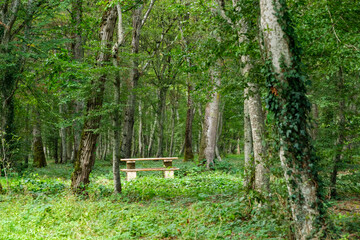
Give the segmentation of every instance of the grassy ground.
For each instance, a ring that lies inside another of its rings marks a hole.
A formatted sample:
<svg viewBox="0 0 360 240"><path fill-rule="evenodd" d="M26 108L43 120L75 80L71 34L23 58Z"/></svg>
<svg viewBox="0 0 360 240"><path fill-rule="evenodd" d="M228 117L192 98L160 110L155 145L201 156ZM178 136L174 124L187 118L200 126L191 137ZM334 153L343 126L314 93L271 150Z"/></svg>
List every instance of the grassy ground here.
<svg viewBox="0 0 360 240"><path fill-rule="evenodd" d="M289 239L290 220L286 205L286 189L281 178L274 178L272 187L273 197L271 201L265 201L262 196L254 192L246 193L242 187L242 159L237 156L229 156L213 171L205 172L194 164L175 161L174 166L182 168L176 174L175 179L163 179L160 172L141 172L136 180L130 182L122 181L123 195L112 195L112 175L110 162L98 161L92 174L87 198L73 196L69 190L72 165L56 165L51 162L47 168L39 169L31 169L21 177L15 176L9 178L8 184L4 178L0 178L1 183L6 190L0 197L0 239L8 240L15 239L178 239ZM342 200L335 203L330 210L331 216L335 221L335 226L344 239L355 239L359 237L360 215L359 186L353 182L355 177L360 177L355 174L341 176L339 183ZM162 166L160 162L143 162L143 167Z"/></svg>

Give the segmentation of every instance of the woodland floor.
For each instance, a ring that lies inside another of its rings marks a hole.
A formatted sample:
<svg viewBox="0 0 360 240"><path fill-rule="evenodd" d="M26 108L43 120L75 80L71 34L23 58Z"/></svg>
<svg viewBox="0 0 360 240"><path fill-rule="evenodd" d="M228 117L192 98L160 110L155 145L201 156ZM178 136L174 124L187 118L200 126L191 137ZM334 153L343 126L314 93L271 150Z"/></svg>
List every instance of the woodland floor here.
<svg viewBox="0 0 360 240"><path fill-rule="evenodd" d="M179 159L173 165L182 169L176 173L175 179L163 179L160 172L141 172L135 181L122 183L123 191L122 195L112 195L112 180L111 161L97 161L92 175L87 197L74 197L69 190L72 164L57 165L52 162L44 169L28 169L21 177L16 175L0 179L5 191L0 196L0 240L53 239L169 239L290 239L290 217L287 210L286 190L283 179L275 174L272 178L272 193L271 201L266 200L256 192L246 192L242 187L242 156L229 156L213 171L206 171L192 163L182 163ZM341 172L338 184L339 200L330 202L329 214L335 224L335 228L342 239L360 239L360 174L358 170ZM161 166L161 162L146 162L143 166Z"/></svg>

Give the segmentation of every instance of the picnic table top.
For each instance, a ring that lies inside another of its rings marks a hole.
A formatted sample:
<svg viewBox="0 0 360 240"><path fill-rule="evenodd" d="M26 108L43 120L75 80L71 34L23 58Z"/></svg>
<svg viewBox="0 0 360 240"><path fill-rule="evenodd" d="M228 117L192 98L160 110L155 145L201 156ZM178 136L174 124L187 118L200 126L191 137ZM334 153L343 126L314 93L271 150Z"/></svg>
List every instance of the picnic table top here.
<svg viewBox="0 0 360 240"><path fill-rule="evenodd" d="M146 171L170 171L179 170L179 168L175 168L171 167L173 168L147 168L131 169L120 169L120 171L127 172L131 172Z"/></svg>
<svg viewBox="0 0 360 240"><path fill-rule="evenodd" d="M121 159L121 161L142 161L157 160L175 160L179 158L177 157L158 157L156 158L131 158Z"/></svg>

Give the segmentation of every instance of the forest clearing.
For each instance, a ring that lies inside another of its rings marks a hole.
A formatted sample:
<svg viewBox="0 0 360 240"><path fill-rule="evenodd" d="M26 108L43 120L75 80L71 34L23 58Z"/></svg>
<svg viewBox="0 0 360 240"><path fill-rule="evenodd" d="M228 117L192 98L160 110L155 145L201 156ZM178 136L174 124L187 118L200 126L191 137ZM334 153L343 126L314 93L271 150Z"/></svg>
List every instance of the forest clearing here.
<svg viewBox="0 0 360 240"><path fill-rule="evenodd" d="M290 220L291 216L287 210L287 192L281 175L273 179L271 200L266 200L256 192L247 192L242 183L243 156L230 155L213 171L207 171L191 162L184 163L178 159L174 164L182 169L175 173L175 179L164 179L160 172L142 172L138 178L129 182L124 181L122 195L113 195L112 165L110 161L97 161L92 174L92 182L88 189L88 197L75 197L70 190L70 175L73 168L71 164L59 165L51 162L47 168L30 170L21 177L9 178L9 190L11 194L0 195L0 210L3 216L0 221L0 239L8 240L47 239L200 239L291 239ZM339 180L339 190L340 200L332 201L329 213L337 230L341 232L342 239L358 239L360 235L360 203L359 199L360 189L359 185L360 175L358 170L342 176ZM146 162L140 167L150 167L158 164ZM1 179L1 185L7 186L5 179ZM125 179L124 173L121 179Z"/></svg>
<svg viewBox="0 0 360 240"><path fill-rule="evenodd" d="M360 239L360 2L351 0L141 0L0 0L0 239L283 239Z"/></svg>

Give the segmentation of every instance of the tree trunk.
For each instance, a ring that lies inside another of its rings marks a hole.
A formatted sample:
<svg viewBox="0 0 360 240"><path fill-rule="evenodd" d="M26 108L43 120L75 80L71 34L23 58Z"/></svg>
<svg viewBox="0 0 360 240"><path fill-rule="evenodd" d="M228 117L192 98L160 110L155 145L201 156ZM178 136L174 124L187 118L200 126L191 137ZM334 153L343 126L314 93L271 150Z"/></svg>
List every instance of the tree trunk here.
<svg viewBox="0 0 360 240"><path fill-rule="evenodd" d="M218 161L222 161L222 160L219 149L218 144L220 137L222 133L223 123L223 113L225 105L223 103L222 106L218 113L217 130L216 138L215 151L215 155Z"/></svg>
<svg viewBox="0 0 360 240"><path fill-rule="evenodd" d="M80 62L83 60L84 54L82 35L82 11L83 0L72 0L71 4L72 4L71 18L74 31L73 34L72 51L72 55L73 59ZM75 120L73 124L73 130L74 137L73 150L71 156L71 162L74 162L78 155L80 143L81 133L81 128L82 128L80 120ZM75 105L75 114L77 118L82 111L84 107L84 103L76 99L74 103Z"/></svg>
<svg viewBox="0 0 360 240"><path fill-rule="evenodd" d="M152 156L151 155L152 147L154 139L155 131L157 124L157 116L156 114L155 119L153 125L151 129L149 140L148 153L148 157Z"/></svg>
<svg viewBox="0 0 360 240"><path fill-rule="evenodd" d="M334 162L333 171L331 177L331 198L335 198L337 194L336 187L337 176L338 170L341 165L342 152L344 147L345 137L345 126L346 122L345 115L345 94L344 79L342 71L342 68L340 68L339 75L338 89L337 93L340 95L338 113L338 135L336 143L336 150L335 155L333 161Z"/></svg>
<svg viewBox="0 0 360 240"><path fill-rule="evenodd" d="M206 158L206 168L210 170L210 167L214 165L215 152L218 123L219 108L220 96L217 89L220 85L220 78L216 71L212 70L210 74L214 85L214 91L211 95L210 102L206 105L204 121L200 147L199 156L200 161Z"/></svg>
<svg viewBox="0 0 360 240"><path fill-rule="evenodd" d="M195 159L194 158L194 156L192 146L192 125L194 117L194 108L193 103L192 96L191 96L193 88L190 82L188 82L187 87L188 98L187 99L187 113L186 120L185 137L184 156L183 162L191 160Z"/></svg>
<svg viewBox="0 0 360 240"><path fill-rule="evenodd" d="M119 109L118 108L120 104L120 78L118 74L115 78L114 86L115 90L114 97L114 101L116 105L116 107L113 114L113 126L114 130L113 143L113 166L114 188L114 192L117 193L121 193L122 189L121 188L121 183L119 165L121 156L120 155L120 128L121 126Z"/></svg>
<svg viewBox="0 0 360 240"><path fill-rule="evenodd" d="M265 167L265 162L267 158L267 149L265 141L265 129L264 116L262 108L261 100L259 92L258 85L254 83L248 83L249 89L250 91L249 95L248 104L250 120L252 134L253 144L253 150L255 166L255 189L259 190L263 192L268 192L270 188L269 181L269 170Z"/></svg>
<svg viewBox="0 0 360 240"><path fill-rule="evenodd" d="M266 57L272 64L268 65L267 84L269 91L267 102L270 110L274 112L280 137L280 159L284 172L294 224L296 239L319 238L324 224L323 206L319 190L316 166L316 159L308 129L308 116L311 106L306 96L306 90L302 74L300 70L300 55L295 41L296 37L284 1L276 0L260 0L261 20L261 25L266 53Z"/></svg>
<svg viewBox="0 0 360 240"><path fill-rule="evenodd" d="M163 157L164 151L164 137L165 119L166 101L166 97L168 88L166 87L161 87L159 93L158 106L157 115L158 113L159 125L158 131L159 130L158 138L158 142L157 157Z"/></svg>
<svg viewBox="0 0 360 240"><path fill-rule="evenodd" d="M245 165L244 171L245 177L244 182L244 186L249 189L254 189L255 173L254 165L255 166L253 155L253 143L252 132L249 113L249 101L247 98L248 93L248 89L247 87L244 91L244 97L245 95L244 104L244 167Z"/></svg>
<svg viewBox="0 0 360 240"><path fill-rule="evenodd" d="M68 161L67 152L68 154L67 145L67 134L66 127L62 126L60 128L61 147L61 163L65 163ZM59 112L65 120L64 114L66 113L66 105L64 104L60 104L59 108Z"/></svg>
<svg viewBox="0 0 360 240"><path fill-rule="evenodd" d="M33 158L34 156L33 162L33 166L39 168L46 167L47 165L44 151L41 134L41 125L39 117L39 114L36 110L36 119L33 128Z"/></svg>
<svg viewBox="0 0 360 240"><path fill-rule="evenodd" d="M79 155L75 163L75 168L71 178L72 182L71 187L74 192L83 192L89 182L89 176L95 161L96 142L99 134L95 131L99 128L101 117L101 115L95 113L95 116L90 116L96 111L101 111L103 101L106 78L105 74L100 76L100 77L97 81L93 80L92 84L95 91L91 92L91 95L87 101L87 110L85 123L81 138ZM97 58L97 62L99 66L104 66L110 59L110 54L108 50L111 46L117 17L117 11L115 7L110 7L104 12L102 19L100 29L101 49Z"/></svg>
<svg viewBox="0 0 360 240"><path fill-rule="evenodd" d="M143 151L143 143L142 138L143 140L142 134L143 136L142 130L143 130L142 113L142 108L140 103L139 106L139 121L138 138L138 145L139 157L144 157L143 153L142 149Z"/></svg>
<svg viewBox="0 0 360 240"><path fill-rule="evenodd" d="M139 44L141 25L141 15L143 8L143 4L141 6L135 9L133 14L132 23L133 30L132 35L132 40L131 45L133 57L132 55L132 68L129 81L128 82L128 88L129 94L127 102L127 106L125 110L125 117L124 122L122 143L121 150L121 156L125 158L131 157L132 140L132 136L134 124L135 119L134 118L135 109L136 105L136 96L135 89L137 86L138 81L140 77L140 73L138 67L139 64L138 61Z"/></svg>
<svg viewBox="0 0 360 240"><path fill-rule="evenodd" d="M73 146L74 148L72 134L72 129L71 127L67 127L66 129L66 133L67 139L66 137L67 143L67 148L66 146L67 152L67 159L70 160L71 160L72 155L73 151Z"/></svg>
<svg viewBox="0 0 360 240"><path fill-rule="evenodd" d="M237 138L236 153L238 155L242 154L241 153L240 142L240 138Z"/></svg>
<svg viewBox="0 0 360 240"><path fill-rule="evenodd" d="M55 161L55 164L58 164L59 162L58 146L58 139L59 141L57 134L56 135L53 140L54 154L53 156Z"/></svg>
<svg viewBox="0 0 360 240"><path fill-rule="evenodd" d="M269 172L266 168L265 163L266 158L267 160L267 149L265 139L265 129L264 116L258 84L252 80L252 82L248 81L245 92L246 93L245 97L247 100L247 110L249 115L252 143L253 157L251 169L250 171L255 171L250 173L250 179L254 178L254 188L263 192L268 192L270 188L269 183ZM253 68L250 56L245 55L239 60L243 63L242 74L247 80L250 76L251 70ZM249 41L247 37L248 29L248 24L245 20L241 20L240 23L241 29L238 33L239 40L239 44ZM236 6L235 1L233 3L238 12L240 10L238 6ZM253 188L253 183L251 179L250 181Z"/></svg>
<svg viewBox="0 0 360 240"><path fill-rule="evenodd" d="M175 142L174 144L175 132L176 112L175 105L172 109L171 127L171 132L170 141L169 152L170 156L173 156L174 148Z"/></svg>
<svg viewBox="0 0 360 240"><path fill-rule="evenodd" d="M311 135L313 140L315 141L317 139L318 131L318 124L317 122L319 118L319 112L317 104L312 104L312 117L313 125L311 131Z"/></svg>

